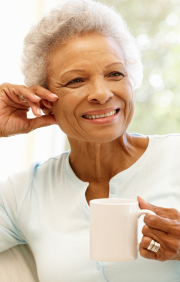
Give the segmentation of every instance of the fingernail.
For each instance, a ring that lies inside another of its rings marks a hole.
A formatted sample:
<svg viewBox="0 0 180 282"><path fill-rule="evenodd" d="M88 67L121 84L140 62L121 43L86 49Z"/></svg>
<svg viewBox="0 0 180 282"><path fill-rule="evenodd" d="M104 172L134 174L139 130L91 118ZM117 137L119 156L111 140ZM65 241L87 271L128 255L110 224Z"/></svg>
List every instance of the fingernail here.
<svg viewBox="0 0 180 282"><path fill-rule="evenodd" d="M36 95L33 95L35 98L41 100L41 98Z"/></svg>
<svg viewBox="0 0 180 282"><path fill-rule="evenodd" d="M48 102L48 106L52 108L52 103L50 101L46 101Z"/></svg>
<svg viewBox="0 0 180 282"><path fill-rule="evenodd" d="M46 114L50 114L51 112L51 111L47 109L43 109L43 112Z"/></svg>
<svg viewBox="0 0 180 282"><path fill-rule="evenodd" d="M40 116L41 114L42 116L41 111L38 107L37 110L37 112Z"/></svg>
<svg viewBox="0 0 180 282"><path fill-rule="evenodd" d="M52 96L58 98L59 98L58 95L51 93Z"/></svg>

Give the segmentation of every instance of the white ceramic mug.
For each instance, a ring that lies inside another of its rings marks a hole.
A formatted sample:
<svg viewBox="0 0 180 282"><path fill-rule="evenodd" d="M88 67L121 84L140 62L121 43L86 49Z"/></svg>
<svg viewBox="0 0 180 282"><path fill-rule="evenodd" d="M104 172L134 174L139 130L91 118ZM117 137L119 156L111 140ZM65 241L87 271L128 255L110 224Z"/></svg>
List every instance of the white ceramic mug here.
<svg viewBox="0 0 180 282"><path fill-rule="evenodd" d="M137 237L138 237L137 229L138 225L138 219L141 215L145 214L149 214L156 215L155 213L149 210L144 209L140 211L139 205L137 200L118 198L104 198L100 199L90 200L90 258L93 260L111 262L129 261L137 259L138 255L139 246Z"/></svg>

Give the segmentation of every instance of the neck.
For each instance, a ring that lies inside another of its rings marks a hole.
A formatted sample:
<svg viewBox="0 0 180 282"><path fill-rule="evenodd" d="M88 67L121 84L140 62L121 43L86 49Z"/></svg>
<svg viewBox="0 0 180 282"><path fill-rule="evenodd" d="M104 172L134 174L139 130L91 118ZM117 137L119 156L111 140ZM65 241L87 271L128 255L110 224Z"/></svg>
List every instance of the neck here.
<svg viewBox="0 0 180 282"><path fill-rule="evenodd" d="M81 141L68 137L69 142L71 147L70 158L70 164L74 172L78 178L85 182L92 182L96 183L109 182L110 179L118 173L126 169L132 165L144 152L147 147L148 143L148 139L143 137L132 137L126 132L125 134L114 140L110 142L106 143L100 143L100 144L88 142Z"/></svg>

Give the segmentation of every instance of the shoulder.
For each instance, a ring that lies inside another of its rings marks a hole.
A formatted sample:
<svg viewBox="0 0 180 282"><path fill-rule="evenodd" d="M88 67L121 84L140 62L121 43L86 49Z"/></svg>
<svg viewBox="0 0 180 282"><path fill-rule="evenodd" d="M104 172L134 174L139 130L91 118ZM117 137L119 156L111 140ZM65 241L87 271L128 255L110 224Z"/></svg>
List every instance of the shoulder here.
<svg viewBox="0 0 180 282"><path fill-rule="evenodd" d="M169 144L175 144L180 145L180 133L174 133L162 135L145 135L137 133L132 133L129 135L133 136L138 137L142 139L146 139L147 137L152 140L153 140L157 143L162 144L162 143Z"/></svg>
<svg viewBox="0 0 180 282"><path fill-rule="evenodd" d="M59 155L55 156L52 157L43 162L40 162L34 163L34 176L38 173L45 173L49 171L53 171L57 170L59 171L63 169L65 161L68 156L70 151L66 151Z"/></svg>
<svg viewBox="0 0 180 282"><path fill-rule="evenodd" d="M51 157L45 161L44 162L40 161L33 162L29 167L28 169L18 172L13 175L9 175L9 176L5 182L9 181L10 182L15 184L16 183L22 183L27 184L27 185L31 183L33 177L35 177L37 172L39 173L42 172L46 172L49 170L53 170L58 167L59 168L61 168L63 165L65 160L69 154L69 151L68 151L53 157Z"/></svg>
<svg viewBox="0 0 180 282"><path fill-rule="evenodd" d="M166 148L171 149L173 150L179 148L180 150L180 133L170 133L172 134L160 135L148 135L149 139L154 140L154 144L155 143L160 146L166 146Z"/></svg>
<svg viewBox="0 0 180 282"><path fill-rule="evenodd" d="M43 187L45 183L51 179L55 178L56 174L60 176L62 171L63 171L64 163L69 153L69 151L67 151L57 156L49 158L49 159L43 162L38 162L38 161L31 164L29 168L23 171L21 171L13 175L11 175L4 181L0 181L0 203L3 202L3 199L7 198L9 199L13 197L15 201L19 200L18 201L19 204L23 202L23 201L34 185L34 182L39 185L39 184Z"/></svg>
<svg viewBox="0 0 180 282"><path fill-rule="evenodd" d="M150 135L148 136L150 141L151 147L151 156L158 164L159 162L161 166L176 167L180 167L180 160L178 157L180 150L180 134L178 133L170 133L172 134L160 135Z"/></svg>
<svg viewBox="0 0 180 282"><path fill-rule="evenodd" d="M180 151L180 133L174 133L163 135L142 135L138 133L133 133L133 136L140 137L142 138L143 136L149 138L148 151L151 152L151 156L155 158L164 159L174 159Z"/></svg>

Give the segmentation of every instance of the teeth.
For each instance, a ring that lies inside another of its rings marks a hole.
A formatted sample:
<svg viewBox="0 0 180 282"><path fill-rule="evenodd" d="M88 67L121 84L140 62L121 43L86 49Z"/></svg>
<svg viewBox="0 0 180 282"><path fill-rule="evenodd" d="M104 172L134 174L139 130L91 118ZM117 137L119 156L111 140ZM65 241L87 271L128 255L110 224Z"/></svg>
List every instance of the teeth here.
<svg viewBox="0 0 180 282"><path fill-rule="evenodd" d="M116 113L116 110L112 111L108 113L99 115L85 115L84 117L88 119L90 119L101 118L113 115Z"/></svg>

